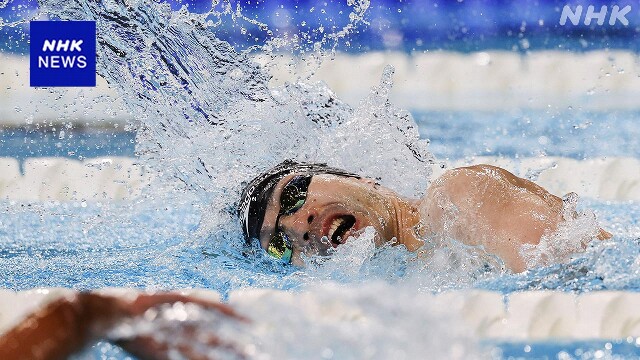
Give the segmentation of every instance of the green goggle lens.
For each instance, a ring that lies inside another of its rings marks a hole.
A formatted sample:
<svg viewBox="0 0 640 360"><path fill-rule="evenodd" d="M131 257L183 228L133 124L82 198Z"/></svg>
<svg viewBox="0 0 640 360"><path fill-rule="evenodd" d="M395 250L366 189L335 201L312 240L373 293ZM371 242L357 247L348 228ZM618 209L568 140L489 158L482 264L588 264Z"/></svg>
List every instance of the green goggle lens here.
<svg viewBox="0 0 640 360"><path fill-rule="evenodd" d="M292 254L292 250L290 242L286 234L282 231L278 231L271 240L267 249L268 254L288 264L291 260Z"/></svg>
<svg viewBox="0 0 640 360"><path fill-rule="evenodd" d="M276 220L276 234L272 237L267 249L268 254L286 263L290 263L292 255L292 247L291 242L287 235L282 231L278 229L279 216L284 215L290 215L294 213L303 206L306 200L308 188L312 178L312 175L299 175L293 177L283 188L280 198L280 208L278 216Z"/></svg>
<svg viewBox="0 0 640 360"><path fill-rule="evenodd" d="M302 207L306 200L308 187L311 180L311 176L295 176L284 186L280 199L280 214L290 215Z"/></svg>

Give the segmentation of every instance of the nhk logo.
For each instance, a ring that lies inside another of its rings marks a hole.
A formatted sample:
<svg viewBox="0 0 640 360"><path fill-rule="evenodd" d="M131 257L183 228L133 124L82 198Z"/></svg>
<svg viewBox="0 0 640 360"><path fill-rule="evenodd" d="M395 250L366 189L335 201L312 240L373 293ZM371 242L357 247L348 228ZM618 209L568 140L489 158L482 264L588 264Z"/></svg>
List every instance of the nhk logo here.
<svg viewBox="0 0 640 360"><path fill-rule="evenodd" d="M96 56L96 31L95 22L91 21L31 21L30 66L30 85L35 87L74 86L95 86L96 82L95 64Z"/></svg>
<svg viewBox="0 0 640 360"><path fill-rule="evenodd" d="M87 64L87 60L86 56L82 55L77 56L73 55L69 55L65 56L61 55L40 55L38 58L38 68L72 68L75 66L82 69L86 68ZM57 52L75 52L73 51L82 52L81 46L84 40L71 40L73 41L65 40L45 40L44 44L42 48L43 53L56 51Z"/></svg>
<svg viewBox="0 0 640 360"><path fill-rule="evenodd" d="M608 14L608 25L613 26L619 23L626 26L630 23L625 16L631 11L631 6L629 5L622 7L614 5L610 8L606 5L602 5L599 10L596 10L595 6L591 5L588 6L584 14L584 18L582 17L583 11L583 6L579 5L575 7L575 11L570 5L565 5L562 10L559 24L565 26L568 20L574 25L579 25L581 20L583 20L583 24L587 26L591 25L591 22L595 20L599 26L604 26Z"/></svg>

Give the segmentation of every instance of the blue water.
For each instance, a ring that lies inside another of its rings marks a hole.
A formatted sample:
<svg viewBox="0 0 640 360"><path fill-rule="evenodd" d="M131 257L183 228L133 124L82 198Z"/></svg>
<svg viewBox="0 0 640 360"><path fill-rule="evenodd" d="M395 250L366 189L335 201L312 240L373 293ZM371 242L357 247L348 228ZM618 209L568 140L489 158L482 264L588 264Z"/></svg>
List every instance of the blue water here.
<svg viewBox="0 0 640 360"><path fill-rule="evenodd" d="M296 287L296 283L277 283L277 275L288 272L267 261L258 269L253 268L238 248L219 245L216 239L194 240L194 232L199 222L198 200L179 192L155 197L137 204L119 203L4 204L0 217L0 238L2 242L0 278L3 286L15 289L25 289L37 286L62 286L84 289L114 286L153 287L208 287L226 293L236 287L264 282L263 273L276 272L268 276L280 288ZM619 156L640 157L640 128L635 125L639 113L634 111L592 112L569 111L553 112L528 110L508 113L492 112L413 112L422 138L430 139L429 148L438 160L455 159L478 155L491 155L511 158L543 155L572 157L578 159L599 156ZM617 246L603 250L607 257L600 258L596 249L565 267L552 266L517 275L506 275L479 282L475 286L507 293L524 290L557 289L568 291L611 290L640 290L640 278L630 275L629 264L634 264L640 232L640 204L602 202L586 199L580 205L594 210L603 226L617 235ZM57 156L79 159L103 156L134 156L135 134L131 132L95 131L68 131L62 140L57 133L16 129L0 131L0 155L24 159L28 157ZM238 269L238 273L205 271L219 267ZM39 266L33 266L32 258L39 258Z"/></svg>
<svg viewBox="0 0 640 360"><path fill-rule="evenodd" d="M258 253L255 257L247 258L242 255L242 248L237 246L237 237L230 235L199 240L193 233L199 222L199 212L184 194L171 194L141 203L84 203L80 202L19 204L4 202L0 203L0 286L16 290L54 286L89 289L113 286L144 288L162 288L201 287L217 289L224 295L235 288L252 285L291 289L301 285L293 279L278 283L278 277L296 269L283 267ZM640 251L638 236L640 232L640 203L611 203L588 200L583 205L595 210L603 227L611 230L616 234L615 246L592 248L567 265L554 265L533 270L522 274L497 276L477 282L476 287L507 293L526 290L554 289L566 291L583 292L594 290L621 290L640 291L640 267L634 262ZM397 276L369 269L370 276L393 281Z"/></svg>
<svg viewBox="0 0 640 360"><path fill-rule="evenodd" d="M414 117L419 127L420 135L431 140L429 149L439 158L459 159L469 156L484 156L525 157L545 155L550 156L562 156L578 159L607 156L640 157L640 130L638 123L640 111L579 111L571 109L547 110L517 110L508 113L502 112L464 112L460 111L438 112L414 112Z"/></svg>
<svg viewBox="0 0 640 360"><path fill-rule="evenodd" d="M372 3L366 19L372 26L362 28L351 36L348 44L339 44L338 49L351 52L363 52L375 50L420 51L438 50L471 51L494 49L523 52L546 49L585 51L597 49L621 49L640 50L640 43L635 40L639 33L640 15L635 1L593 1L586 3L576 1L540 0L497 1L493 0L441 1L406 0L379 0ZM276 1L231 0L232 5L240 5L246 17L262 21L278 34L316 28L321 24L341 27L338 14L350 12L345 0L322 1L318 0ZM629 26L620 24L599 26L594 22L586 26L582 20L578 25L559 26L560 14L564 5L576 6L580 4L585 6L593 4L598 10L602 6L631 6L631 10L626 16ZM241 48L264 43L267 34L259 31L240 32L241 26L229 20L218 29L217 36ZM0 27L0 51L24 54L28 53L28 25ZM38 5L36 0L9 0L9 6L0 9L0 18L9 23L31 17ZM204 13L210 9L211 1L201 0L170 0L172 9L177 10L185 4L191 12ZM313 36L321 36L317 31Z"/></svg>
<svg viewBox="0 0 640 360"><path fill-rule="evenodd" d="M16 290L59 286L82 290L106 287L130 287L146 289L206 288L218 290L225 298L233 289L251 286L296 290L303 284L299 277L290 276L295 269L283 267L258 253L249 257L245 256L237 234L218 234L207 237L195 235L201 216L198 201L187 193L176 191L149 197L135 203L108 203L80 202L27 204L0 202L0 286ZM581 158L599 156L623 156L640 157L640 128L635 125L639 113L634 111L585 112L568 110L560 112L539 111L495 112L413 112L422 138L430 140L430 149L438 159L456 159L478 155L497 155L511 158L543 155ZM494 276L477 281L469 286L506 293L545 289L578 292L609 290L640 291L640 267L635 263L640 250L640 203L613 203L584 199L580 205L595 211L603 227L615 233L613 246L595 246L568 264L538 268L522 274ZM28 157L57 156L80 159L102 156L135 156L135 133L108 130L68 131L61 137L59 131L40 131L21 129L0 130L0 155L24 159ZM576 342L495 343L497 358L554 358L567 355L571 358L590 359L602 354L624 358L640 355L640 350L634 340L613 342L600 341ZM407 258L401 258L395 270L366 268L364 276L393 282L402 277ZM98 357L105 353L118 358L125 358L121 350L107 343L99 343L84 355ZM355 281L338 277L334 281Z"/></svg>
<svg viewBox="0 0 640 360"><path fill-rule="evenodd" d="M569 342L565 341L547 342L519 342L499 343L497 344L501 350L501 357L505 359L553 359L555 358L564 359L636 359L640 353L640 344L635 339L631 338L630 339L607 341L600 340L596 341L577 341Z"/></svg>
<svg viewBox="0 0 640 360"><path fill-rule="evenodd" d="M124 156L131 157L135 156L135 133L126 131L115 131L103 129L87 129L81 130L59 129L41 130L18 128L0 129L0 157L12 157L21 161L30 157L61 157L79 160L90 158L109 156Z"/></svg>

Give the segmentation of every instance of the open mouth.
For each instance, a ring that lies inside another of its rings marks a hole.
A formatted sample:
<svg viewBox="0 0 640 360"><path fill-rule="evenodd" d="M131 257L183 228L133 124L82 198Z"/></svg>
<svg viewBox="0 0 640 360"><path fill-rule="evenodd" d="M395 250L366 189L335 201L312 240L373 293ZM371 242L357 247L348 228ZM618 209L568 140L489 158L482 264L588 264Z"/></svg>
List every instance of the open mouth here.
<svg viewBox="0 0 640 360"><path fill-rule="evenodd" d="M327 236L331 239L331 243L335 245L340 245L345 237L344 235L354 226L356 222L356 218L351 215L343 215L334 219L332 223Z"/></svg>

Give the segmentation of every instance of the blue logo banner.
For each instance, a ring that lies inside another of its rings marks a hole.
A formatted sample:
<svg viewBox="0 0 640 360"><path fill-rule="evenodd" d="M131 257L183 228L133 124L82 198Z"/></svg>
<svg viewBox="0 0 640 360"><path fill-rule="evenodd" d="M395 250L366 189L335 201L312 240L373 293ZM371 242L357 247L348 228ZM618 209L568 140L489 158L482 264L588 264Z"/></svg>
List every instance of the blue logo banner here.
<svg viewBox="0 0 640 360"><path fill-rule="evenodd" d="M30 42L30 86L35 87L91 87L96 85L96 26L95 21L30 21L30 28L31 37Z"/></svg>

